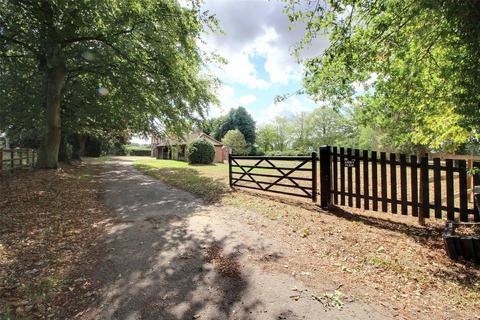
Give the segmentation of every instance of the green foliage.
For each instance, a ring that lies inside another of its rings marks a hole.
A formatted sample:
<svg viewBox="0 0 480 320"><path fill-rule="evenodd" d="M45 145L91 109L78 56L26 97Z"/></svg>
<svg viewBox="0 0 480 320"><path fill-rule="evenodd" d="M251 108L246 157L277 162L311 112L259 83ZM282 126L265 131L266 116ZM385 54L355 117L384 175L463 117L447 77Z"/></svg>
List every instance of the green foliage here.
<svg viewBox="0 0 480 320"><path fill-rule="evenodd" d="M229 130L225 135L222 140L223 144L228 146L233 149L232 150L233 154L238 155L245 155L249 153L249 148L247 144L246 140L244 136L240 130L236 129L234 130Z"/></svg>
<svg viewBox="0 0 480 320"><path fill-rule="evenodd" d="M329 46L321 55L303 60L306 70L304 82L308 94L321 101L326 101L338 108L348 105L361 109L362 123L380 133L380 144L397 149L432 149L453 151L466 142L469 137L474 135L480 124L480 74L478 70L478 58L480 54L480 7L475 0L457 1L419 1L411 0L367 1L329 0L326 5L315 5L312 0L301 6L296 0L287 0L286 10L292 22L305 22L307 27L305 37L296 50L297 55L318 36L329 36Z"/></svg>
<svg viewBox="0 0 480 320"><path fill-rule="evenodd" d="M228 131L238 129L244 136L247 144L251 145L255 143L256 133L255 122L251 116L244 107L241 106L235 109L231 109L227 116L220 118L222 123L215 132L215 139L222 140Z"/></svg>
<svg viewBox="0 0 480 320"><path fill-rule="evenodd" d="M151 156L151 152L150 148L149 150L138 149L134 149L129 151L128 150L128 155L133 156Z"/></svg>
<svg viewBox="0 0 480 320"><path fill-rule="evenodd" d="M214 145L210 142L204 139L198 139L191 142L188 147L187 150L188 159L189 163L194 164L210 164L213 162L215 155L215 149Z"/></svg>
<svg viewBox="0 0 480 320"><path fill-rule="evenodd" d="M265 154L268 156L306 156L311 155L311 152L310 152L306 150L288 149L289 150L281 151L270 151Z"/></svg>
<svg viewBox="0 0 480 320"><path fill-rule="evenodd" d="M257 134L257 144L261 148L268 154L275 155L295 155L299 154L304 155L316 150L322 145L333 145L366 149L379 149L376 139L377 132L370 127L361 124L355 111L345 109L341 112L329 107L324 106L315 109L309 113L304 112L294 116L288 117L277 117L270 123L259 127Z"/></svg>
<svg viewBox="0 0 480 320"><path fill-rule="evenodd" d="M61 118L62 133L108 138L127 132L153 132L161 130L180 134L189 129L191 123L204 116L209 104L217 100L212 92L218 80L207 77L201 72L206 63L219 61L215 56L201 50L198 45L202 33L217 29L217 21L213 17L201 11L199 1L193 0L187 6L171 0L123 1L114 0L96 1L28 1L20 4L15 0L0 1L0 91L0 131L9 130L17 135L41 136L52 130L60 130L56 125L45 126L48 112ZM60 110L53 108L60 103ZM52 78L59 81L45 81Z"/></svg>

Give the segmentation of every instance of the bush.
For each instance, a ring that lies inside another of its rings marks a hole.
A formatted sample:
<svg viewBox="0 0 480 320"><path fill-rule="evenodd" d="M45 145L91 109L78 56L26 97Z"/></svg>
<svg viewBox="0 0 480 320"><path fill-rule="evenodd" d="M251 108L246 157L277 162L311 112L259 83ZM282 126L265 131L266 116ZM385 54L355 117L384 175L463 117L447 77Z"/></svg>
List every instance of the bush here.
<svg viewBox="0 0 480 320"><path fill-rule="evenodd" d="M213 144L208 141L204 139L198 139L193 141L192 141L188 147L187 154L189 163L194 164L210 164L213 162L215 155L215 148Z"/></svg>
<svg viewBox="0 0 480 320"><path fill-rule="evenodd" d="M128 151L130 156L151 156L151 150L149 149L131 149Z"/></svg>
<svg viewBox="0 0 480 320"><path fill-rule="evenodd" d="M268 156L310 156L311 154L312 153L305 150L286 150L284 151L270 151L265 154Z"/></svg>
<svg viewBox="0 0 480 320"><path fill-rule="evenodd" d="M126 145L121 144L117 144L115 145L114 145L112 149L111 149L109 153L116 156L127 156L128 154L128 150Z"/></svg>

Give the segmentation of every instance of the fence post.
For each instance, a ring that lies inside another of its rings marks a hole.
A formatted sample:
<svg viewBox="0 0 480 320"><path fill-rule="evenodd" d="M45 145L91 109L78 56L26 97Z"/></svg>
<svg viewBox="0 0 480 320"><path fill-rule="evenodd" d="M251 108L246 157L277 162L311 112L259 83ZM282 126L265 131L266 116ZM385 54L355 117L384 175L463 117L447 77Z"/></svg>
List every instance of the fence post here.
<svg viewBox="0 0 480 320"><path fill-rule="evenodd" d="M317 196L318 192L317 187L317 154L314 152L312 152L312 191L311 189L312 195L312 200L315 204L317 201Z"/></svg>
<svg viewBox="0 0 480 320"><path fill-rule="evenodd" d="M331 203L331 153L330 146L321 146L320 149L320 182L321 208L328 208Z"/></svg>
<svg viewBox="0 0 480 320"><path fill-rule="evenodd" d="M421 226L425 225L425 218L429 218L429 174L428 161L428 157L421 157L420 166L420 202L421 204L418 217L418 221Z"/></svg>
<svg viewBox="0 0 480 320"><path fill-rule="evenodd" d="M3 150L4 149L0 148L0 173L3 169Z"/></svg>
<svg viewBox="0 0 480 320"><path fill-rule="evenodd" d="M232 157L231 153L229 152L228 156L229 172L229 185L232 189L233 186L232 179L232 161L231 157Z"/></svg>
<svg viewBox="0 0 480 320"><path fill-rule="evenodd" d="M10 170L12 170L13 172L15 164L14 161L14 149L10 149L10 157L11 155L10 162L10 166L11 166Z"/></svg>
<svg viewBox="0 0 480 320"><path fill-rule="evenodd" d="M19 157L19 168L21 169L23 166L23 150L21 149L17 149L17 154Z"/></svg>

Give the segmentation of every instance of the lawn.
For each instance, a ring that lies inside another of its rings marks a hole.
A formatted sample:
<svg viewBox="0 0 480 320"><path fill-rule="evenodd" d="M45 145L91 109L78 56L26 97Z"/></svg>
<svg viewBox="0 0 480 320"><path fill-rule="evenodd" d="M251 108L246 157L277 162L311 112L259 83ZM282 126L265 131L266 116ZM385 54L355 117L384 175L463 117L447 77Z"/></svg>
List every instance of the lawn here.
<svg viewBox="0 0 480 320"><path fill-rule="evenodd" d="M176 187L198 195L208 202L218 201L228 190L228 164L191 165L186 162L173 160L142 159L134 162L135 168L146 174L156 178Z"/></svg>

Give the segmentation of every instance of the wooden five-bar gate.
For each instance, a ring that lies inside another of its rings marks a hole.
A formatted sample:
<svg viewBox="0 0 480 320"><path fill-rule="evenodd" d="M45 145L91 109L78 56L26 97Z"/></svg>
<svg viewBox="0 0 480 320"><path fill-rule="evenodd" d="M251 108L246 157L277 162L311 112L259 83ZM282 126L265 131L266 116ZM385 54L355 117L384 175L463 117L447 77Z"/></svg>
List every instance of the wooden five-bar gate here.
<svg viewBox="0 0 480 320"><path fill-rule="evenodd" d="M472 197L468 197L474 187L467 175L467 162L463 160L409 156L400 154L325 146L320 148L318 162L316 152L309 157L265 157L229 156L229 174L230 186L246 188L298 197L309 198L316 203L318 194L320 194L320 205L327 209L331 204L417 217L422 224L426 218L466 221L480 221L479 215ZM317 171L319 174L320 190L317 190Z"/></svg>
<svg viewBox="0 0 480 320"><path fill-rule="evenodd" d="M262 191L312 199L315 203L317 200L317 156L315 152L309 157L298 156L294 157L273 156L269 157L259 156L229 156L229 181L231 187L239 187L258 190Z"/></svg>

